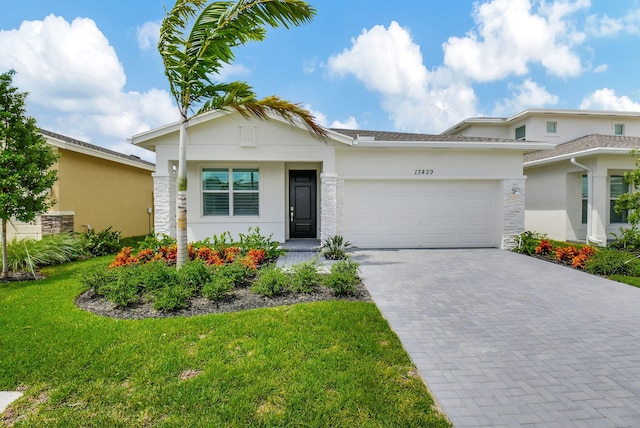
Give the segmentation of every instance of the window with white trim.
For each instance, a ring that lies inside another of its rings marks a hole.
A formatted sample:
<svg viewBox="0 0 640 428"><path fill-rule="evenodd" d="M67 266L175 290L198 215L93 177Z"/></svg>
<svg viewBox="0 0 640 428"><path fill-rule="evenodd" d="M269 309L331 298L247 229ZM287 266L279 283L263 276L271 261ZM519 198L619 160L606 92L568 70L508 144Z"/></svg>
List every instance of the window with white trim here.
<svg viewBox="0 0 640 428"><path fill-rule="evenodd" d="M623 194L628 193L628 184L624 182L624 177L619 175L611 175L610 178L610 214L609 218L610 224L621 223L627 223L628 211L624 211L619 213L615 211L615 204L619 196Z"/></svg>
<svg viewBox="0 0 640 428"><path fill-rule="evenodd" d="M515 139L518 140L524 140L526 137L526 129L525 125L524 125L515 129Z"/></svg>
<svg viewBox="0 0 640 428"><path fill-rule="evenodd" d="M555 121L547 121L546 124L546 133L551 134L556 134L557 132L557 122Z"/></svg>
<svg viewBox="0 0 640 428"><path fill-rule="evenodd" d="M203 168L202 173L202 203L204 216L259 216L259 170L255 168Z"/></svg>
<svg viewBox="0 0 640 428"><path fill-rule="evenodd" d="M625 125L619 123L614 125L614 134L620 136L626 135L625 134Z"/></svg>

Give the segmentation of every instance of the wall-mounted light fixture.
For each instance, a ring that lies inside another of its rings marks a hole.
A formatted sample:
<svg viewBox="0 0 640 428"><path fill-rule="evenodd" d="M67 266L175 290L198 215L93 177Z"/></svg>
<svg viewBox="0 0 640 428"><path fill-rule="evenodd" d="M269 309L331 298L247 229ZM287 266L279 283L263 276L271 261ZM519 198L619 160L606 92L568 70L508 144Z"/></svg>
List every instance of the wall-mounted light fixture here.
<svg viewBox="0 0 640 428"><path fill-rule="evenodd" d="M520 189L519 186L514 184L511 189L512 190L512 194L517 195L521 194L520 193Z"/></svg>

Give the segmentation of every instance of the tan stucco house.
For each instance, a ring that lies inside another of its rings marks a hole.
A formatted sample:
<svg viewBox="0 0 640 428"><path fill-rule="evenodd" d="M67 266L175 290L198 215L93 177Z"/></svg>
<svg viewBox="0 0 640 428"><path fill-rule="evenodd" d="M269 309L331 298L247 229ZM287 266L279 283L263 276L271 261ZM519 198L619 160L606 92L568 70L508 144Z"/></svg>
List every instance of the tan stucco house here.
<svg viewBox="0 0 640 428"><path fill-rule="evenodd" d="M452 136L482 135L503 138L515 138L524 142L531 140L548 142L553 145L553 149L524 155L524 173L527 177L525 229L546 233L554 239L604 244L623 228L628 227L625 213L616 213L613 208L617 197L629 190L623 179L624 172L635 169L635 160L630 154L630 150L640 148L640 113L608 111L528 109L508 118L473 118L464 120L446 131L441 135Z"/></svg>
<svg viewBox="0 0 640 428"><path fill-rule="evenodd" d="M154 164L133 156L126 155L45 130L40 130L49 145L53 147L60 155L55 167L58 171L58 180L51 189L51 197L56 203L48 212L38 217L34 224L26 224L14 221L8 225L8 236L39 238L45 235L63 232L85 232L89 229L100 231L110 227L115 231L120 231L124 237L146 235L153 231L153 180L151 175L154 170Z"/></svg>
<svg viewBox="0 0 640 428"><path fill-rule="evenodd" d="M294 124L275 116L269 120L247 119L235 112L213 111L190 120L187 150L188 192L188 240L198 240L227 231L236 234L255 226L281 242L297 238L326 238L339 233L357 247L368 248L510 247L515 236L524 230L524 196L525 180L522 167L522 155L549 147L547 143L517 141L509 138L463 137L355 130L331 129L325 139L316 138L302 124ZM175 123L133 136L132 143L156 152L156 171L154 175L155 232L175 235L175 202L179 125Z"/></svg>

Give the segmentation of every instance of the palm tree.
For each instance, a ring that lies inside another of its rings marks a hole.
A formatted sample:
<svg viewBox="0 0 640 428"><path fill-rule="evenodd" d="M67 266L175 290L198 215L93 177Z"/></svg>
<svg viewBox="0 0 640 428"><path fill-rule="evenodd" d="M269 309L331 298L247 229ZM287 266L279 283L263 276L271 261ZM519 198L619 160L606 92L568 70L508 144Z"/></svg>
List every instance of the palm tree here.
<svg viewBox="0 0 640 428"><path fill-rule="evenodd" d="M248 83L236 81L228 83L212 81L213 76L220 72L222 67L235 59L233 48L251 41L262 41L266 36L266 27L296 26L310 21L315 14L315 10L302 0L250 0L220 1L207 4L208 0L177 0L175 5L163 20L158 46L169 82L171 94L175 99L181 115L177 188L177 236L178 250L177 267L183 264L188 260L187 241L187 204L186 139L190 114L195 109L195 115L216 109L235 109L246 117L252 116L267 120L271 111L293 122L300 119L315 135L325 136L326 132L308 111L295 104L273 95L259 100Z"/></svg>

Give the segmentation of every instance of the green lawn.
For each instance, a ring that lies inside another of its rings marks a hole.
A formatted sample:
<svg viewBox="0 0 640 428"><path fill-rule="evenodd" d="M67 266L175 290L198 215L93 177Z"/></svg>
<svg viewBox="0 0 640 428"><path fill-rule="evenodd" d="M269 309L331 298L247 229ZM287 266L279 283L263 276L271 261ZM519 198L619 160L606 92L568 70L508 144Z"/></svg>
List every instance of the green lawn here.
<svg viewBox="0 0 640 428"><path fill-rule="evenodd" d="M0 390L25 389L25 396L0 416L0 425L81 427L177 427L259 427L263 426L326 427L444 427L450 424L434 409L432 400L399 341L374 304L334 301L199 317L137 320L118 320L97 316L75 308L74 299L83 289L77 275L88 267L108 263L112 256L45 269L48 279L30 283L0 284Z"/></svg>

